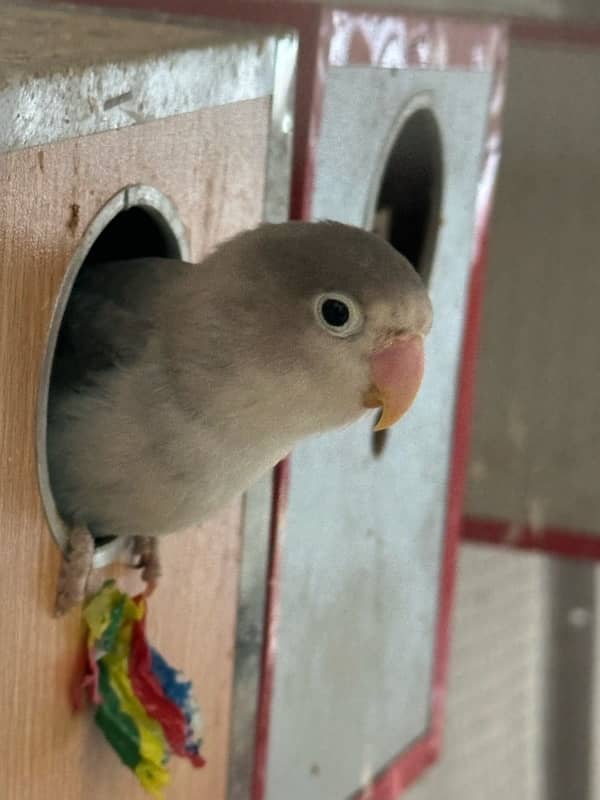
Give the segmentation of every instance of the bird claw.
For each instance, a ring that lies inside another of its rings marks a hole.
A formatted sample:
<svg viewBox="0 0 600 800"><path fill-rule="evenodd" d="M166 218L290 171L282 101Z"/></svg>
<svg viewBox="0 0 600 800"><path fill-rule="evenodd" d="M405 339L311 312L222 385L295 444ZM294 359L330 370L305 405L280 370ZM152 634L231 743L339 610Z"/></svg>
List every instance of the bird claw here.
<svg viewBox="0 0 600 800"><path fill-rule="evenodd" d="M132 555L132 565L134 568L141 569L141 577L147 585L145 594L149 596L155 589L162 572L158 541L155 537L135 536Z"/></svg>
<svg viewBox="0 0 600 800"><path fill-rule="evenodd" d="M62 616L85 599L87 583L92 570L94 551L94 540L87 527L76 527L71 531L66 549L63 556L57 584L57 594L55 604L55 616Z"/></svg>

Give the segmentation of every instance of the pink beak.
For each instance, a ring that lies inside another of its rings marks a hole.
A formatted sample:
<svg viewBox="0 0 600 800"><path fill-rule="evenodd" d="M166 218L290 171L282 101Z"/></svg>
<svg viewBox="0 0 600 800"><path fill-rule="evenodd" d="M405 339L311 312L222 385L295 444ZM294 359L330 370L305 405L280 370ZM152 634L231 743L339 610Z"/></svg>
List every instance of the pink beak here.
<svg viewBox="0 0 600 800"><path fill-rule="evenodd" d="M382 408L382 413L374 428L376 432L390 427L407 412L414 400L420 387L424 371L424 350L423 337L417 335L396 338L390 345L375 353L371 358L371 376L372 384L364 398L364 405L368 408Z"/></svg>

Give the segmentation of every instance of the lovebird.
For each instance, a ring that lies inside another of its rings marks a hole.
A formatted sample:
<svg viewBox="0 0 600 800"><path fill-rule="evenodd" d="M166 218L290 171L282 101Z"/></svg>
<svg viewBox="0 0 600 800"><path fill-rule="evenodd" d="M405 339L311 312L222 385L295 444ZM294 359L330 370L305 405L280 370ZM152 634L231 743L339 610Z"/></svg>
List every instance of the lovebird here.
<svg viewBox="0 0 600 800"><path fill-rule="evenodd" d="M134 537L145 578L152 583L159 576L157 538L205 521L287 455L301 439L351 424L372 409L380 409L375 429L391 427L412 405L424 371L424 339L432 324L432 306L422 279L408 261L384 239L357 227L328 221L263 224L223 243L198 264L153 257L108 263L81 271L63 319L49 393L47 441L50 481L57 508L71 533L59 580L56 609L60 614L83 599L92 561L95 537Z"/></svg>

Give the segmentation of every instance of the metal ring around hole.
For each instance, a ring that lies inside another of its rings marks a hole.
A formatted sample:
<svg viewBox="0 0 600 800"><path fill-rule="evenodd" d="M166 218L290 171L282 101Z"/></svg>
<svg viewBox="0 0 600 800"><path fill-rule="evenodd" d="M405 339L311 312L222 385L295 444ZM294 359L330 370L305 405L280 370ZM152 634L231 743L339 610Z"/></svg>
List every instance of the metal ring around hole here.
<svg viewBox="0 0 600 800"><path fill-rule="evenodd" d="M178 249L177 257L188 261L190 257L190 247L186 229L173 202L156 188L145 185L132 185L123 188L100 209L87 228L65 271L63 281L57 295L51 320L41 372L37 410L36 441L39 489L50 533L62 551L68 542L67 528L58 512L51 489L47 457L47 445L46 434L49 384L58 334L75 280L92 246L101 233L118 214L134 207L139 207L148 212L159 227ZM100 546L95 551L93 563L94 567L102 567L122 559L130 549L130 539L120 537Z"/></svg>

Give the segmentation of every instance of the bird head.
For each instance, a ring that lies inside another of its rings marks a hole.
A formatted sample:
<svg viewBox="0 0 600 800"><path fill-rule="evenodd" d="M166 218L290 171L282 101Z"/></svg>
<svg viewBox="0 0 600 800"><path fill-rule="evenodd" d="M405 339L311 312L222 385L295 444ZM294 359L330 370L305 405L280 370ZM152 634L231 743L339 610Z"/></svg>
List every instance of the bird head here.
<svg viewBox="0 0 600 800"><path fill-rule="evenodd" d="M391 426L409 409L418 391L424 371L424 339L432 324L432 307L421 278L408 261L384 239L358 228L334 222L266 224L229 242L230 258L219 261L232 266L221 273L236 329L236 354L245 354L237 360L237 375L243 370L247 387L256 379L272 389L274 405L294 416L304 434L347 425L371 409L382 409L375 427L379 430Z"/></svg>

